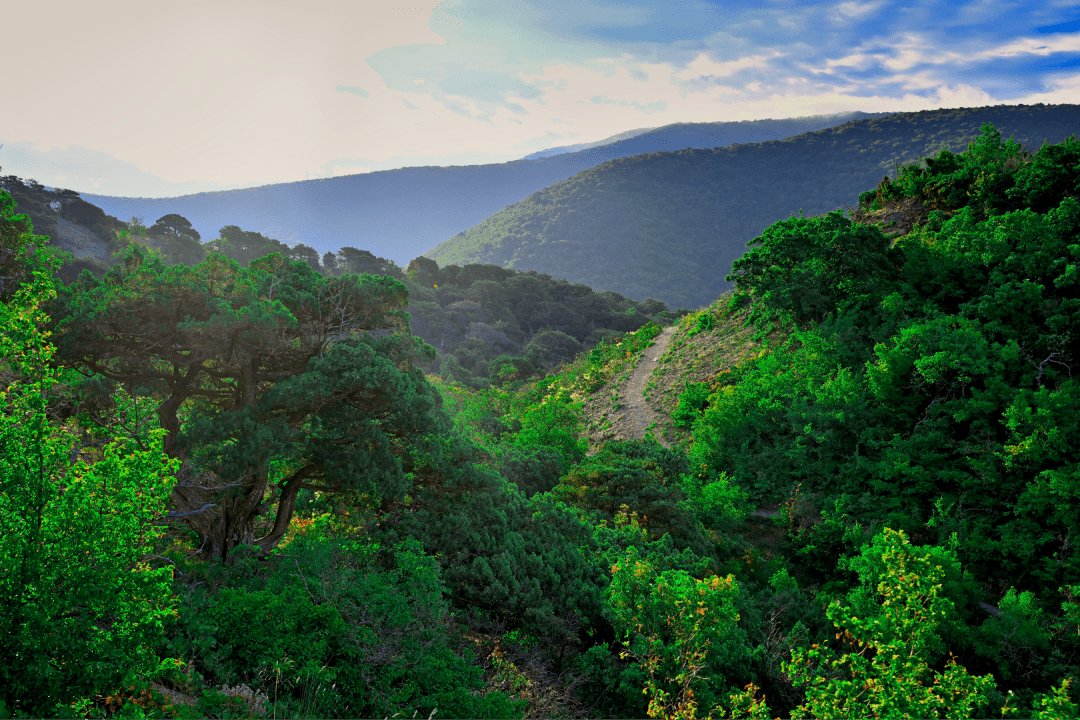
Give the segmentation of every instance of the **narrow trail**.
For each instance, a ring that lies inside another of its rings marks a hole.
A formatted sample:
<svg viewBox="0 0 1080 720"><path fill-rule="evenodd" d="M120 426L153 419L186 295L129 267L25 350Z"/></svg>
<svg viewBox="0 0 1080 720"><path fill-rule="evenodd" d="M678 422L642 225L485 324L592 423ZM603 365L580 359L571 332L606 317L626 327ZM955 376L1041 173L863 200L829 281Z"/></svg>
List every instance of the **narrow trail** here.
<svg viewBox="0 0 1080 720"><path fill-rule="evenodd" d="M676 327L668 326L656 338L653 345L644 351L638 363L623 389L623 396L626 401L630 423L627 429L632 435L632 439L643 439L647 428L658 419L657 415L644 398L644 391L660 357L665 353L673 337ZM666 447L670 447L669 440L653 433L659 442Z"/></svg>

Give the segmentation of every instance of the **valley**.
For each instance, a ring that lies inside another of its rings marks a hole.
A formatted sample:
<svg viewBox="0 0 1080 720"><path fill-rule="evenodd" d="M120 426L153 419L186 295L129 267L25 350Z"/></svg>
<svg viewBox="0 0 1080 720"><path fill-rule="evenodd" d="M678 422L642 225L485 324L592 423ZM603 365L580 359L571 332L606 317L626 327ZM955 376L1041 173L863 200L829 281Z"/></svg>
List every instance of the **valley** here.
<svg viewBox="0 0 1080 720"><path fill-rule="evenodd" d="M154 218L121 220L84 196L11 176L0 178L0 372L5 388L0 423L0 620L0 717L407 717L513 718L1077 717L1080 667L1080 428L1080 381L1080 153L1076 106L971 108L866 118L778 141L622 156L531 191L425 254L397 261L371 244L330 246L225 220L212 238L171 205Z"/></svg>

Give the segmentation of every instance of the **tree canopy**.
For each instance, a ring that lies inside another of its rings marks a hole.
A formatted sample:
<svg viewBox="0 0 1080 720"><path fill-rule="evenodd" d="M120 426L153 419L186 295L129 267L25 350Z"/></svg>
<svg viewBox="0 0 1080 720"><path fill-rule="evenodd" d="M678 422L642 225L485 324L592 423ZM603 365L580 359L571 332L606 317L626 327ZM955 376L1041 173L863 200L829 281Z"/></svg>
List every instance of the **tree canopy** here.
<svg viewBox="0 0 1080 720"><path fill-rule="evenodd" d="M169 456L189 459L189 481L173 492L174 510L207 541L208 556L222 556L239 543L257 544L268 552L285 533L298 489L308 485L329 491L360 488L383 497L398 497L407 489L399 459L402 437L432 428L434 401L415 366L432 352L409 335L405 287L393 278L368 276L319 277L305 262L289 261L276 254L253 261L248 268L214 253L196 267L167 266L135 245L102 281L86 273L65 290L53 312L60 362L126 386L152 388L161 398L156 410ZM252 537L251 523L269 493L279 509L274 529L262 539ZM217 479L201 484L193 478L211 470ZM221 502L213 513L206 504Z"/></svg>

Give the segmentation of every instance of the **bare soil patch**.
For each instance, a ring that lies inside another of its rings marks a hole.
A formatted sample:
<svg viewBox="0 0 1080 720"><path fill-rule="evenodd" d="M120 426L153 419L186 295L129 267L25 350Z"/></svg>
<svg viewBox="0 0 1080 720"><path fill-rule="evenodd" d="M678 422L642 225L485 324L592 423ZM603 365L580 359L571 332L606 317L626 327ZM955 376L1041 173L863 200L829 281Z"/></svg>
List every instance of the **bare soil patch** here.
<svg viewBox="0 0 1080 720"><path fill-rule="evenodd" d="M585 399L589 443L593 448L612 440L642 439L647 431L667 446L689 438L689 430L675 428L669 415L678 407L680 395L689 382L716 382L722 375L761 350L764 343L753 339L754 329L746 326L747 311L731 312L726 309L731 295L725 293L707 311L712 319L712 328L695 332L698 316L691 315L678 324L665 329L648 349L606 384Z"/></svg>
<svg viewBox="0 0 1080 720"><path fill-rule="evenodd" d="M631 365L618 374L615 379L590 395L585 402L585 410L589 423L589 435L590 445L595 447L607 441L641 439L659 419L655 409L646 402L644 390L659 359L666 350L677 328L672 326L665 329L656 337L651 345L637 357ZM670 447L670 443L665 438L657 436L664 445Z"/></svg>

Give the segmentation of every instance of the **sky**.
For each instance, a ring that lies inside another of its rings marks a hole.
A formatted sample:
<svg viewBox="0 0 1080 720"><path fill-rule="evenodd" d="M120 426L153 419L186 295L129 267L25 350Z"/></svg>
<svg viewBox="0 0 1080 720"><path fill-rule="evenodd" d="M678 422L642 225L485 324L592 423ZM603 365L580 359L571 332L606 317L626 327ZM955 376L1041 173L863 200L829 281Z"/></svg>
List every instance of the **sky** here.
<svg viewBox="0 0 1080 720"><path fill-rule="evenodd" d="M163 197L424 165L469 165L506 162L548 147L595 141L628 130L685 122L735 121L828 114L846 111L889 112L990 105L1080 103L1080 8L1075 0L1028 2L941 0L818 2L751 2L598 0L186 0L38 0L3 5L5 33L0 46L0 172L86 193L140 197Z"/></svg>

